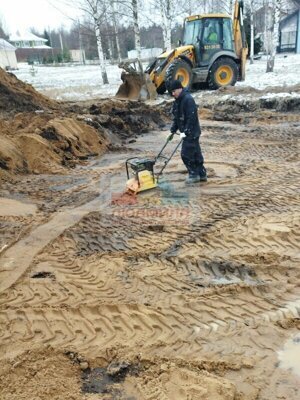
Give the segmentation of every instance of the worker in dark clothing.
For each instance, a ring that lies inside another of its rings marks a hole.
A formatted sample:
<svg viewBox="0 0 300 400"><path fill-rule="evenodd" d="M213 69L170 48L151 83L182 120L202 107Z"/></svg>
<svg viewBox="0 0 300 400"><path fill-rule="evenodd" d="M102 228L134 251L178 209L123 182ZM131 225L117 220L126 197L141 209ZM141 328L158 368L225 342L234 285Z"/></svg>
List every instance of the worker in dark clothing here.
<svg viewBox="0 0 300 400"><path fill-rule="evenodd" d="M171 90L172 94L175 98L172 111L173 115L173 123L171 127L171 133L167 139L172 140L175 133L179 130L180 132L180 138L183 139L181 153L182 160L186 167L189 175L185 182L190 184L202 181L207 181L206 169L203 165L204 161L199 142L199 138L201 134L201 130L197 110L197 106L193 98L186 88L185 90L179 80L174 80L171 85Z"/></svg>

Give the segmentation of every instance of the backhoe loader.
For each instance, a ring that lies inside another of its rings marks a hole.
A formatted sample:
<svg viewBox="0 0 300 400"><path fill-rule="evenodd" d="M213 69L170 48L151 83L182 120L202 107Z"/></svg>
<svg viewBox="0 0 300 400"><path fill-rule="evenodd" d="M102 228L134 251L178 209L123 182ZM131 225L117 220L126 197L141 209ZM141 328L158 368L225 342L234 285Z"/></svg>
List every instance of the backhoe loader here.
<svg viewBox="0 0 300 400"><path fill-rule="evenodd" d="M237 0L234 6L233 21L228 14L217 14L195 15L185 18L184 25L183 39L179 47L161 54L146 68L145 73L132 72L129 68L123 67L126 72L122 73L123 84L121 85L117 94L118 97L145 98L145 86L148 90L146 98L153 98L153 88L159 95L169 90L171 82L177 78L181 81L183 86L190 89L204 83L211 89L216 89L230 85L234 86L237 80L245 80L245 66L248 50L243 23L242 2ZM141 96L138 88L143 87Z"/></svg>

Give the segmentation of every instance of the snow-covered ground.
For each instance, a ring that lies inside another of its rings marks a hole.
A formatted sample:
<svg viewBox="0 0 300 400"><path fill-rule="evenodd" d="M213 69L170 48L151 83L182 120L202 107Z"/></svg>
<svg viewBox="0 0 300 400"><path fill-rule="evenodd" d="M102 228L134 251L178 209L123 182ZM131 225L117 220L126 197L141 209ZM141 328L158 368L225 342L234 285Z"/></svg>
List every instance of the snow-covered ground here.
<svg viewBox="0 0 300 400"><path fill-rule="evenodd" d="M121 70L115 65L107 65L107 72L109 81L109 85L102 84L100 67L96 65L76 66L68 66L48 67L36 65L32 67L26 64L19 64L19 70L14 72L18 78L33 85L39 91L48 96L58 100L83 100L109 97L115 95L119 86L122 82L120 78ZM238 82L236 86L249 86L258 89L264 89L267 87L282 86L282 93L286 93L286 87L293 85L300 84L300 54L279 54L275 60L275 67L273 73L266 73L266 57L257 60L251 65L247 61L246 74L246 80L243 82ZM276 96L280 95L277 92Z"/></svg>
<svg viewBox="0 0 300 400"><path fill-rule="evenodd" d="M57 100L84 100L98 98L104 98L112 96L116 93L119 86L122 82L120 78L122 69L121 71L116 65L107 65L107 72L109 85L103 85L102 80L100 67L97 65L71 65L51 67L39 65L30 66L26 64L19 64L19 70L13 72L20 79L34 86L35 89L48 96Z"/></svg>
<svg viewBox="0 0 300 400"><path fill-rule="evenodd" d="M300 54L278 54L275 59L274 73L266 73L266 67L267 63L266 56L264 56L259 60L255 60L252 66L247 60L246 73L246 78L244 82L238 82L236 86L250 86L259 89L264 89L269 86L284 86L282 87L295 85L300 83Z"/></svg>

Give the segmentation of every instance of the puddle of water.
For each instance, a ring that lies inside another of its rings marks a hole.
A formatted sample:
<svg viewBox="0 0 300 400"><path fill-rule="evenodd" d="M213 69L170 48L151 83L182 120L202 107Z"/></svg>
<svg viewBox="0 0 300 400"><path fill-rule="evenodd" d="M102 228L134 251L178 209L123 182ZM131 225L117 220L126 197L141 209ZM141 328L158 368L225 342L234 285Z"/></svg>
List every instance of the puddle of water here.
<svg viewBox="0 0 300 400"><path fill-rule="evenodd" d="M278 352L278 356L280 363L279 365L281 368L290 370L297 375L300 376L300 333L297 333L285 343L283 350L282 350Z"/></svg>
<svg viewBox="0 0 300 400"><path fill-rule="evenodd" d="M34 204L24 203L20 201L12 199L6 198L0 198L0 216L20 216L31 215L35 214L37 210L37 206Z"/></svg>
<svg viewBox="0 0 300 400"><path fill-rule="evenodd" d="M107 394L111 396L115 399L119 398L123 398L124 393L122 393L122 388L115 385L119 383L123 383L127 375L138 375L138 367L130 365L126 363L121 363L111 364L106 368L97 368L84 370L82 374L82 390L84 393ZM135 400L135 397L126 397L126 399L131 400Z"/></svg>
<svg viewBox="0 0 300 400"><path fill-rule="evenodd" d="M130 157L130 153L126 152L126 153L119 152L121 153L109 153L100 156L91 161L87 166L81 168L83 169L87 169L87 170L100 168L104 167L108 167L118 163L124 163L124 169L125 167L125 160Z"/></svg>

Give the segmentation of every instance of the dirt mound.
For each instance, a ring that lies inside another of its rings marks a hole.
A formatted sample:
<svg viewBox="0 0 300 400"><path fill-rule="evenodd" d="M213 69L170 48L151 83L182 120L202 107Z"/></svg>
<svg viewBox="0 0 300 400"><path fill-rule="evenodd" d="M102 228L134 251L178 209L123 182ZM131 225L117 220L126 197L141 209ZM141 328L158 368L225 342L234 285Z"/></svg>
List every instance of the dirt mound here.
<svg viewBox="0 0 300 400"><path fill-rule="evenodd" d="M132 136L148 132L154 129L160 129L165 126L169 119L168 114L165 110L158 106L151 106L142 102L132 101L110 100L103 100L103 101L93 104L87 109L85 109L91 125L97 128L104 128L118 135L122 139L127 139Z"/></svg>
<svg viewBox="0 0 300 400"><path fill-rule="evenodd" d="M152 108L140 102L113 100L106 100L87 106L59 104L47 98L39 93L29 85L19 80L15 76L0 69L0 178L9 179L9 173L60 173L67 167L73 167L78 161L94 155L99 155L108 148L114 149L121 145L123 140L144 132L165 126L166 114L157 108Z"/></svg>
<svg viewBox="0 0 300 400"><path fill-rule="evenodd" d="M0 167L5 170L15 173L57 173L62 171L64 167L70 167L74 166L77 160L85 159L89 156L99 154L105 150L108 143L107 139L101 137L97 131L83 122L70 118L66 118L42 119L36 116L32 116L32 123L22 129L14 131L14 134L3 135L0 139Z"/></svg>
<svg viewBox="0 0 300 400"><path fill-rule="evenodd" d="M34 351L29 351L0 365L0 391L2 400L23 400L34 399L45 400L51 398L57 400L71 399L78 400L83 398L80 392L80 370L79 366L74 364L62 353L49 348L38 352Z"/></svg>
<svg viewBox="0 0 300 400"><path fill-rule="evenodd" d="M228 121L240 123L250 121L267 121L271 119L285 119L284 115L278 113L285 113L298 114L300 107L300 85L296 85L288 88L288 90L277 87L261 90L245 87L233 87L223 88L202 98L200 93L197 97L202 108L201 113L202 118L220 121Z"/></svg>
<svg viewBox="0 0 300 400"><path fill-rule="evenodd" d="M253 87L249 86L230 86L219 88L215 93L219 95L224 94L236 94L234 95L243 94L243 95L250 94L254 94L261 95L265 93L279 93L286 92L284 93L299 92L300 90L300 84L296 84L288 87L276 86L267 87L263 89L257 89Z"/></svg>
<svg viewBox="0 0 300 400"><path fill-rule="evenodd" d="M14 115L13 119L0 119L0 177L6 171L17 173L61 173L65 167L73 167L79 160L83 160L90 156L99 155L107 149L120 147L123 141L154 129L159 129L165 126L168 116L166 111L158 107L152 107L139 102L114 100L105 100L87 107L69 106L65 108L61 105L62 111L37 113L21 113Z"/></svg>
<svg viewBox="0 0 300 400"><path fill-rule="evenodd" d="M25 83L21 81L13 74L7 72L0 68L0 112L4 112L9 114L17 112L38 110L42 108L57 108L57 103L54 101L49 99L36 91L32 86Z"/></svg>

